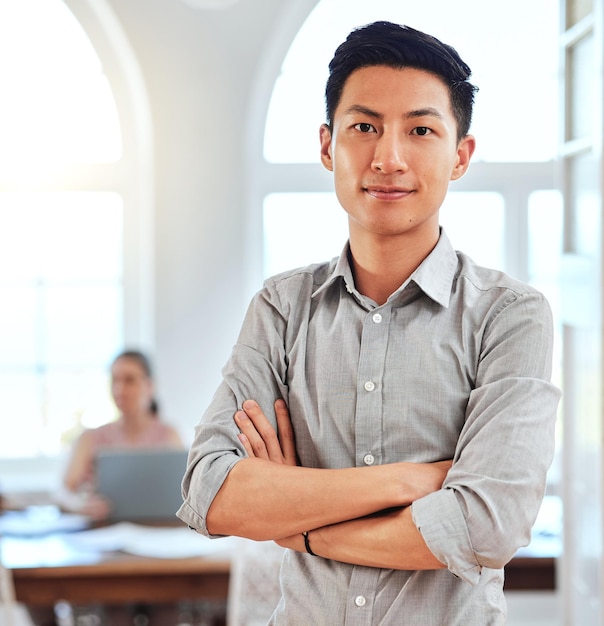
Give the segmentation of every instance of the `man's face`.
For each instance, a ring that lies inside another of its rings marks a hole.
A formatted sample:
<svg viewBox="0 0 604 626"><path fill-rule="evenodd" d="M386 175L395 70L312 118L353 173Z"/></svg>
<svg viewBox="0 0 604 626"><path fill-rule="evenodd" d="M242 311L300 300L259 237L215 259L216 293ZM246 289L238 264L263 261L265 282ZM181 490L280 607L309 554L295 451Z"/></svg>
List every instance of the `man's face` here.
<svg viewBox="0 0 604 626"><path fill-rule="evenodd" d="M458 142L456 122L451 109L449 93L445 84L436 76L424 71L410 68L396 69L385 66L371 66L354 71L346 81L333 121L333 135L325 125L321 129L321 157L323 165L333 173L337 197L349 216L351 242L366 235L393 237L410 234L431 239L433 244L438 234L438 212L448 189L449 181L461 177L467 168L474 149L474 139L469 136Z"/></svg>

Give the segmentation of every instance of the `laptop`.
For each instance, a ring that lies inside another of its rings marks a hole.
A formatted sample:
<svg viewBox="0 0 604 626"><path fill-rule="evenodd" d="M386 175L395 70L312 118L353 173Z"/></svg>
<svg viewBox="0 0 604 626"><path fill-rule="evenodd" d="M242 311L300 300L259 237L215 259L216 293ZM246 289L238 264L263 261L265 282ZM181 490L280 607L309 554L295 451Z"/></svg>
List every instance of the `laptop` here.
<svg viewBox="0 0 604 626"><path fill-rule="evenodd" d="M185 472L188 450L154 449L152 450L111 450L103 451L98 454L96 467L98 492L110 501L112 508L109 521L133 521L176 522L175 514L182 504L181 482Z"/></svg>

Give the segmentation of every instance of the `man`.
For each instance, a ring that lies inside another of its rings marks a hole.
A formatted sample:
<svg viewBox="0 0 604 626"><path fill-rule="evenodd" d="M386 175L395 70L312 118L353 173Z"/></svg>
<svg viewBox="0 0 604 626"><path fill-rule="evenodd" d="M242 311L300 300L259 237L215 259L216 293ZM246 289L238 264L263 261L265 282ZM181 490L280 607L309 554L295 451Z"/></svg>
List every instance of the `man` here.
<svg viewBox="0 0 604 626"><path fill-rule="evenodd" d="M282 598L270 623L292 625L383 624L419 626L481 626L505 623L503 568L521 545L526 545L543 496L547 469L553 456L554 422L560 392L550 384L552 329L550 309L541 294L499 272L482 268L454 249L439 225L439 210L450 183L466 172L476 143L469 132L475 88L468 82L470 71L454 49L429 36L406 27L380 22L353 31L335 53L326 90L328 121L320 130L322 164L333 173L337 198L349 217L349 241L340 258L270 278L253 300L216 395L198 427L183 485L185 501L178 515L199 532L212 536L232 534L259 540L273 539L288 548L281 571Z"/></svg>

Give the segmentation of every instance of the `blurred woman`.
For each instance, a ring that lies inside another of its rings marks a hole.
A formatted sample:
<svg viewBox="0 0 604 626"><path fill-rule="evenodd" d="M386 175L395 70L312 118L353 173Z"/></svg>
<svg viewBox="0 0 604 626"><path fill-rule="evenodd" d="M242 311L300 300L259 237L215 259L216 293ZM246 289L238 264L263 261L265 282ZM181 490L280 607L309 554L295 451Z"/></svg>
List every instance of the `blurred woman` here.
<svg viewBox="0 0 604 626"><path fill-rule="evenodd" d="M111 393L116 406L120 414L116 420L96 428L85 430L75 443L63 479L64 490L60 497L60 504L67 510L82 513L96 519L102 519L109 514L109 505L102 497L95 493L95 459L100 450L119 449L184 448L183 442L176 429L159 419L157 404L155 400L151 365L147 357L141 352L130 350L117 355L111 367Z"/></svg>

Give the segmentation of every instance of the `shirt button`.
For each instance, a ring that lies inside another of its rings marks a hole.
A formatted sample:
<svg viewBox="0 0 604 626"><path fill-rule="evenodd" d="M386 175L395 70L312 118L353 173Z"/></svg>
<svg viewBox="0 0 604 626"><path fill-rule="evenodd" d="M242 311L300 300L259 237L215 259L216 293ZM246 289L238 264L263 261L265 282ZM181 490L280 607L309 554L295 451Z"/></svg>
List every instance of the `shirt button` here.
<svg viewBox="0 0 604 626"><path fill-rule="evenodd" d="M373 391L375 388L375 384L371 381L367 381L364 385L365 390L369 392Z"/></svg>
<svg viewBox="0 0 604 626"><path fill-rule="evenodd" d="M357 607L361 607L365 606L366 602L366 598L364 596L360 595L356 597L354 601Z"/></svg>
<svg viewBox="0 0 604 626"><path fill-rule="evenodd" d="M375 461L375 457L370 453L364 456L363 460L366 465L373 465Z"/></svg>
<svg viewBox="0 0 604 626"><path fill-rule="evenodd" d="M378 324L382 322L382 315L379 313L375 313L372 318L374 322L374 323Z"/></svg>

